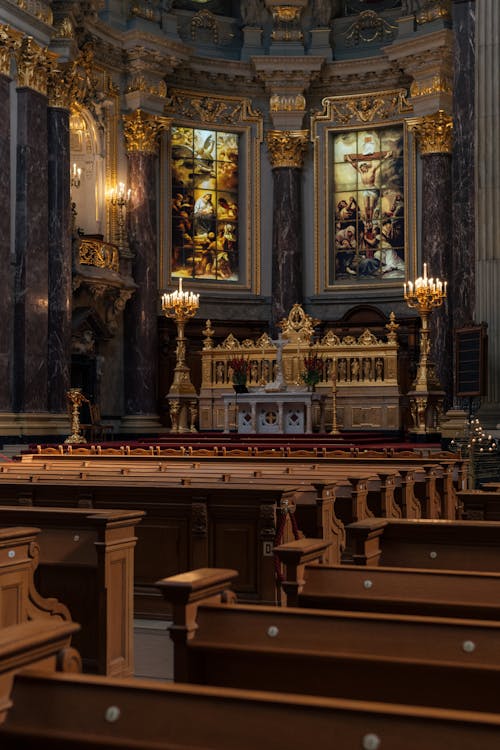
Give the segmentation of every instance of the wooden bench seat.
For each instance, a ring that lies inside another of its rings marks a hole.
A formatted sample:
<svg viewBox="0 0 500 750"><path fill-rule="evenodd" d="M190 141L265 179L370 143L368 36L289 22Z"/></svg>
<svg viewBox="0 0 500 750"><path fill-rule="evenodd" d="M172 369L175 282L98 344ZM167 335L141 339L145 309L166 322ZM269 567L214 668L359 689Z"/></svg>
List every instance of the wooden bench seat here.
<svg viewBox="0 0 500 750"><path fill-rule="evenodd" d="M144 515L142 511L89 511L85 509L70 509L0 506L0 527L27 525L39 527L35 547L33 535L19 538L26 560L25 573L28 577L33 566L29 558L36 554L36 587L43 597L56 596L64 606L49 604L56 613L60 610L66 618L70 617L83 626L75 639L75 645L81 652L85 669L108 675L129 675L133 673L133 564L136 526ZM35 597L36 592L30 594L29 616L34 606L47 607L42 600ZM7 593L12 603L13 580L11 575L11 585ZM4 528L0 535L9 536L9 529ZM0 543L0 555L8 550Z"/></svg>
<svg viewBox="0 0 500 750"><path fill-rule="evenodd" d="M41 675L33 672L16 676L12 697L13 705L0 729L0 743L4 750L22 747L26 750L38 750L42 747L82 749L90 747L153 750L235 750L273 750L285 746L289 750L302 750L313 742L316 747L331 747L332 741L343 750L353 748L401 750L403 741L405 750L442 750L444 746L458 750L497 750L500 733L500 715L491 713L447 710L348 700L190 685L161 685L142 680L131 681L106 679L85 675Z"/></svg>

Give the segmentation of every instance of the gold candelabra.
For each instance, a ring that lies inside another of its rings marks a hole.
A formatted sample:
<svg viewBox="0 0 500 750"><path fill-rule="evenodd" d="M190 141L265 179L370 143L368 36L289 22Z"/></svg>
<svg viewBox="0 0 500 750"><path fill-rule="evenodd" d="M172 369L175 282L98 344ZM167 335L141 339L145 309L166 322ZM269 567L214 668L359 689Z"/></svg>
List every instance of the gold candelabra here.
<svg viewBox="0 0 500 750"><path fill-rule="evenodd" d="M194 409L197 413L197 405L192 396L197 394L191 382L190 371L186 363L186 348L185 325L187 321L194 317L199 307L199 294L184 291L182 287L182 278L179 278L179 284L178 289L171 293L162 294L162 309L166 317L174 319L177 327L176 350L176 361L172 383L168 394L172 425L172 430L176 432L194 431ZM190 426L186 425L188 421L184 413L185 409L179 408L179 400L183 397L189 397L186 407L190 416Z"/></svg>
<svg viewBox="0 0 500 750"><path fill-rule="evenodd" d="M428 398L430 391L440 391L441 387L437 379L433 364L429 361L430 347L429 318L433 309L441 306L447 296L447 282L436 278L429 278L427 274L427 264L423 265L423 276L418 278L413 282L404 283L404 298L408 306L417 310L421 319L420 346L420 354L416 378L413 384L414 391L411 395L415 395L409 402L417 432L426 432L428 427L426 414L428 403Z"/></svg>
<svg viewBox="0 0 500 750"><path fill-rule="evenodd" d="M79 188L81 184L81 179L82 169L78 167L76 163L73 163L71 174L71 179L70 181L71 187Z"/></svg>
<svg viewBox="0 0 500 750"><path fill-rule="evenodd" d="M331 435L336 435L340 434L337 424L337 362L336 358L333 358L332 369L333 370L332 375L332 426L330 432Z"/></svg>
<svg viewBox="0 0 500 750"><path fill-rule="evenodd" d="M86 442L84 435L80 431L80 421L79 412L81 404L89 401L83 394L80 388L72 388L67 391L66 396L71 406L71 435L65 440L65 444L84 443Z"/></svg>
<svg viewBox="0 0 500 750"><path fill-rule="evenodd" d="M117 189L112 189L110 200L111 204L117 211L117 242L119 249L120 255L124 257L131 257L130 253L125 225L126 225L126 213L130 199L131 193L131 189L126 190L124 182L120 182Z"/></svg>

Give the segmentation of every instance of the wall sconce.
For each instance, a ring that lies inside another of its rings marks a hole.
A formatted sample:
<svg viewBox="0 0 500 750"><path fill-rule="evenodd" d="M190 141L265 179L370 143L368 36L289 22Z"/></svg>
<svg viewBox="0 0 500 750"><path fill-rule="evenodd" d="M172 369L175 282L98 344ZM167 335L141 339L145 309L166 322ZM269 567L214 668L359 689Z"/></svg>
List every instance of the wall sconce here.
<svg viewBox="0 0 500 750"><path fill-rule="evenodd" d="M126 220L126 213L131 194L131 189L126 190L124 182L119 182L118 187L111 190L110 204L117 209L117 224L118 228L117 235L117 242L121 256L126 257L131 257L128 245L128 241L125 230Z"/></svg>
<svg viewBox="0 0 500 750"><path fill-rule="evenodd" d="M71 187L79 188L81 183L81 179L82 169L78 167L76 163L73 163L71 174Z"/></svg>

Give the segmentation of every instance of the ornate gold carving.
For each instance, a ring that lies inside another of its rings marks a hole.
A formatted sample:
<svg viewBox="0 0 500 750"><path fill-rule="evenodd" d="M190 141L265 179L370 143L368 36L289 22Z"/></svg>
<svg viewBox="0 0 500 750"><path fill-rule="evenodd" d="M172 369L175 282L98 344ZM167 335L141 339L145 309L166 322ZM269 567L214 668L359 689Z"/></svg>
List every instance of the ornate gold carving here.
<svg viewBox="0 0 500 750"><path fill-rule="evenodd" d="M73 39L75 35L73 25L70 19L65 16L59 21L55 27L55 37L59 39Z"/></svg>
<svg viewBox="0 0 500 750"><path fill-rule="evenodd" d="M22 41L16 52L18 80L18 85L20 88L25 87L32 89L44 95L47 95L47 81L50 68L53 63L57 59L57 55L40 46L34 41L33 37L27 36Z"/></svg>
<svg viewBox="0 0 500 750"><path fill-rule="evenodd" d="M394 344L397 340L397 331L400 325L395 322L396 318L395 314L392 310L389 317L389 323L385 325L389 332L387 336L387 341Z"/></svg>
<svg viewBox="0 0 500 750"><path fill-rule="evenodd" d="M452 94L453 90L453 85L450 78L436 73L430 80L420 82L415 80L411 85L410 91L410 95L412 98L442 93Z"/></svg>
<svg viewBox="0 0 500 750"><path fill-rule="evenodd" d="M302 168L304 155L306 151L308 143L308 130L287 131L271 130L267 134L267 144L272 168L288 167L291 168Z"/></svg>
<svg viewBox="0 0 500 750"><path fill-rule="evenodd" d="M112 244L97 240L81 239L79 249L79 263L94 266L100 268L106 268L117 272L119 269L119 254L117 246Z"/></svg>
<svg viewBox="0 0 500 750"><path fill-rule="evenodd" d="M161 132L170 127L171 121L169 118L148 114L139 109L134 112L134 113L123 115L124 127L124 133L127 152L140 152L148 154L153 154L157 152L158 148L158 137Z"/></svg>
<svg viewBox="0 0 500 750"><path fill-rule="evenodd" d="M381 120L385 121L407 112L411 112L413 108L406 98L406 90L401 89L370 93L354 97L350 96L337 96L324 98L322 102L323 111L313 117L313 121L329 120L334 124L345 125L355 123L365 124Z"/></svg>
<svg viewBox="0 0 500 750"><path fill-rule="evenodd" d="M297 340L303 343L309 343L314 333L314 329L320 322L320 321L305 313L302 307L299 303L294 303L288 316L280 321L279 326L281 329L283 337L293 342Z"/></svg>
<svg viewBox="0 0 500 750"><path fill-rule="evenodd" d="M272 112L285 111L305 111L306 103L305 97L301 94L284 95L274 94L270 97L270 108Z"/></svg>
<svg viewBox="0 0 500 750"><path fill-rule="evenodd" d="M378 40L388 41L393 39L397 30L397 26L390 23L374 11L367 10L359 14L355 22L348 27L344 35L347 45L357 46L362 43L369 43Z"/></svg>
<svg viewBox="0 0 500 750"><path fill-rule="evenodd" d="M423 4L423 6L420 11L416 14L416 20L417 24L422 25L429 22L443 18L444 19L451 19L452 13L451 0L426 0Z"/></svg>
<svg viewBox="0 0 500 750"><path fill-rule="evenodd" d="M425 116L414 122L409 123L410 130L414 131L422 155L437 153L442 153L451 154L452 150L452 144L453 126L452 117L442 110L433 114Z"/></svg>
<svg viewBox="0 0 500 750"><path fill-rule="evenodd" d="M17 0L17 6L24 11L31 14L44 23L51 25L53 21L52 11L50 7L50 4L41 0Z"/></svg>
<svg viewBox="0 0 500 750"><path fill-rule="evenodd" d="M8 25L0 24L0 74L10 76L11 60L12 53L14 53L19 47L21 43L22 37L21 33L10 28Z"/></svg>
<svg viewBox="0 0 500 750"><path fill-rule="evenodd" d="M151 3L141 2L130 2L129 17L135 17L142 18L149 21L155 22L159 22L161 17L159 12Z"/></svg>
<svg viewBox="0 0 500 750"><path fill-rule="evenodd" d="M164 111L168 114L177 115L192 120L198 120L209 123L234 123L249 116L256 118L260 116L260 112L252 112L250 100L246 99L233 99L225 97L209 96L199 96L175 91L169 98Z"/></svg>
<svg viewBox="0 0 500 750"><path fill-rule="evenodd" d="M302 41L303 35L300 25L300 17L305 3L291 3L286 4L277 4L269 3L273 18L273 30L271 34L271 38L276 41Z"/></svg>
<svg viewBox="0 0 500 750"><path fill-rule="evenodd" d="M81 81L79 72L77 62L73 62L57 67L52 67L48 74L47 83L47 88L49 99L49 106L70 109L73 103L77 100Z"/></svg>
<svg viewBox="0 0 500 750"><path fill-rule="evenodd" d="M215 45L219 44L221 39L220 26L216 16L207 9L203 9L193 15L190 24L190 30L191 38L194 42L197 37L197 33L199 29L209 29L212 33L212 41Z"/></svg>
<svg viewBox="0 0 500 750"><path fill-rule="evenodd" d="M135 91L142 91L162 98L166 98L167 92L167 87L164 80L160 80L156 82L148 81L146 77L141 73L137 73L131 80L127 88L127 93Z"/></svg>

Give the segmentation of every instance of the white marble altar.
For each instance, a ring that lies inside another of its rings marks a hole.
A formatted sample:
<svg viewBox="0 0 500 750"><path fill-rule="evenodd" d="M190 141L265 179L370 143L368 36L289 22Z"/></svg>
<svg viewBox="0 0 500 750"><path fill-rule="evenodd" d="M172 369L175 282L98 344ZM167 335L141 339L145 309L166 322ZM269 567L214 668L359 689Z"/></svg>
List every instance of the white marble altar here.
<svg viewBox="0 0 500 750"><path fill-rule="evenodd" d="M312 433L312 410L314 402L318 404L320 412L320 431L324 432L325 428L324 419L324 396L315 392L297 391L269 392L263 391L255 391L242 394L235 393L223 395L224 411L224 433L230 432L230 409L234 406L236 413L236 423L238 433L297 434Z"/></svg>

